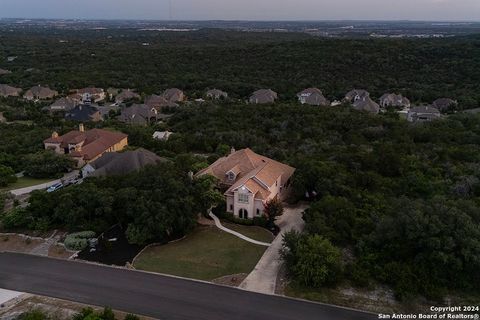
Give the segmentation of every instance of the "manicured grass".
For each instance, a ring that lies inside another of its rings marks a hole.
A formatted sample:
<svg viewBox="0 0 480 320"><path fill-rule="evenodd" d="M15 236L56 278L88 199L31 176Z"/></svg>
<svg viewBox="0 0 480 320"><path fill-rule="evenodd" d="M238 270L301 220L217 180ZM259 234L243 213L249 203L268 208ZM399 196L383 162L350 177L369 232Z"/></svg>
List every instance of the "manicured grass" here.
<svg viewBox="0 0 480 320"><path fill-rule="evenodd" d="M136 260L134 266L138 269L162 273L203 280L212 280L222 276L241 273L249 273L254 267L266 249L266 247L252 244L220 230L214 226L203 226L198 228L183 240L165 245L151 247L145 250Z"/></svg>
<svg viewBox="0 0 480 320"><path fill-rule="evenodd" d="M12 184L11 184L4 188L0 188L0 190L4 190L5 191L9 190L13 190L32 186L49 182L54 180L56 179L36 179L28 177L20 177L22 178L18 178L16 182Z"/></svg>
<svg viewBox="0 0 480 320"><path fill-rule="evenodd" d="M255 226L246 226L235 224L230 223L223 221L222 220L222 225L230 229L238 232L252 239L268 243L271 243L274 237L272 233L265 229L261 227Z"/></svg>

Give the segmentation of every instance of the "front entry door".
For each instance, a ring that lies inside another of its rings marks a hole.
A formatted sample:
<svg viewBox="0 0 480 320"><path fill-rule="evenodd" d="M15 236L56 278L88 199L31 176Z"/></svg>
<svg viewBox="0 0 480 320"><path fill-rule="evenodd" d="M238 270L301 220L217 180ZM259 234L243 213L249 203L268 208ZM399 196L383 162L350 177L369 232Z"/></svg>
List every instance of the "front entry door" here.
<svg viewBox="0 0 480 320"><path fill-rule="evenodd" d="M242 208L242 209L239 210L239 218L244 219L248 219L248 212L247 210Z"/></svg>

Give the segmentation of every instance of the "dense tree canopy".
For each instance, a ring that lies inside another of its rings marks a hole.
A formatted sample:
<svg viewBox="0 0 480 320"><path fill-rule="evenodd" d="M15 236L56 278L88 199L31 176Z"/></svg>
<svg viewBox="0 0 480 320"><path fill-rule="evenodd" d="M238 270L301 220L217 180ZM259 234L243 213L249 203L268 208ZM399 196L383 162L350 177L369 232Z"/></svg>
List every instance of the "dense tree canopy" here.
<svg viewBox="0 0 480 320"><path fill-rule="evenodd" d="M25 209L17 209L5 215L3 222L7 228L24 226L35 229L47 229L57 227L65 227L72 231L85 230L104 231L114 224L120 223L126 230L126 234L129 241L136 244L144 244L154 241L163 241L179 237L191 230L196 224L198 214L204 213L222 197L213 189L214 183L210 177L206 177L190 180L187 173L170 163L164 163L156 166L150 166L139 172L123 176L117 176L101 179L88 179L82 184L74 186L52 193L41 191L33 192L30 201L30 205Z"/></svg>

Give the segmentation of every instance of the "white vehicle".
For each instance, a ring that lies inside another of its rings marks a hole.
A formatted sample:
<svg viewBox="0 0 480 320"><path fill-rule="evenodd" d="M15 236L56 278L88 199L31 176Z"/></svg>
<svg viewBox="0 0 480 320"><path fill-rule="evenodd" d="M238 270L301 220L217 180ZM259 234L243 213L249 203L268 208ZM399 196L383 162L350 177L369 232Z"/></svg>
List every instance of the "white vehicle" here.
<svg viewBox="0 0 480 320"><path fill-rule="evenodd" d="M62 188L63 188L63 184L61 183L57 183L53 185L48 188L47 191L49 193L56 191Z"/></svg>

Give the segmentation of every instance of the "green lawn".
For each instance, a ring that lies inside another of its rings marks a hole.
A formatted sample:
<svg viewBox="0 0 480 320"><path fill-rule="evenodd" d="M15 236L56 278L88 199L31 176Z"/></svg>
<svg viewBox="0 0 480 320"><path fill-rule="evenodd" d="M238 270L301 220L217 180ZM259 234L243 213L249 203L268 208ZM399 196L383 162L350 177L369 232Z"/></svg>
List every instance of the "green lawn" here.
<svg viewBox="0 0 480 320"><path fill-rule="evenodd" d="M36 179L28 177L20 177L22 178L18 178L16 182L12 184L11 184L4 188L0 188L0 190L1 190L5 191L18 189L26 187L32 186L49 182L54 180L56 179Z"/></svg>
<svg viewBox="0 0 480 320"><path fill-rule="evenodd" d="M254 267L266 249L266 247L252 244L220 230L213 226L203 226L198 228L183 240L165 245L151 247L144 251L136 260L134 266L138 269L162 273L203 280L212 280L222 276L241 273L249 273ZM258 239L265 239L264 230L259 229L243 226L238 226L237 231L254 236Z"/></svg>
<svg viewBox="0 0 480 320"><path fill-rule="evenodd" d="M230 229L238 232L250 238L255 240L264 242L271 243L274 237L272 233L265 229L261 227L255 226L246 226L235 224L230 223L223 221L222 220L222 225Z"/></svg>

